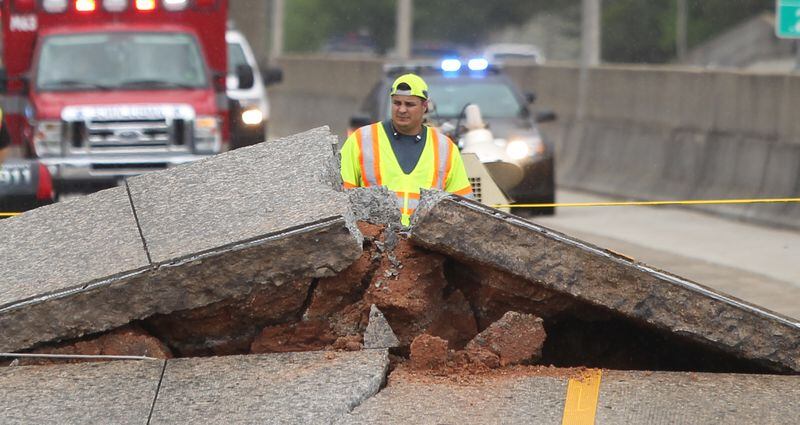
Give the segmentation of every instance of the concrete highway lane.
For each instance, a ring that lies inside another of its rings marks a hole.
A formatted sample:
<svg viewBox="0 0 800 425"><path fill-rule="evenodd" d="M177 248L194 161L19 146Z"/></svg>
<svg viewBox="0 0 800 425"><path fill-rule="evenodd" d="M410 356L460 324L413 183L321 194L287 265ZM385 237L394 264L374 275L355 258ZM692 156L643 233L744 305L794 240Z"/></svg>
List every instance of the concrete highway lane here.
<svg viewBox="0 0 800 425"><path fill-rule="evenodd" d="M560 207L554 217L534 217L534 222L633 258L650 265L684 277L793 318L800 318L800 266L796 263L800 255L800 232L751 224L685 208L660 206L656 207ZM557 203L619 201L587 193L568 190L559 190Z"/></svg>

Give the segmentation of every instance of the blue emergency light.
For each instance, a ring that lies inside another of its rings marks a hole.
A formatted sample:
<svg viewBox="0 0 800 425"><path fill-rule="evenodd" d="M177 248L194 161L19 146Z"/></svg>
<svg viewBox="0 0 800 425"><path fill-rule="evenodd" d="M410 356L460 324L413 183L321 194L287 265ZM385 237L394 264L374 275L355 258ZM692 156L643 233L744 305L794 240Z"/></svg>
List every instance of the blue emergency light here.
<svg viewBox="0 0 800 425"><path fill-rule="evenodd" d="M447 72L457 72L461 69L462 65L461 61L457 59L445 59L441 61L441 67L442 71Z"/></svg>

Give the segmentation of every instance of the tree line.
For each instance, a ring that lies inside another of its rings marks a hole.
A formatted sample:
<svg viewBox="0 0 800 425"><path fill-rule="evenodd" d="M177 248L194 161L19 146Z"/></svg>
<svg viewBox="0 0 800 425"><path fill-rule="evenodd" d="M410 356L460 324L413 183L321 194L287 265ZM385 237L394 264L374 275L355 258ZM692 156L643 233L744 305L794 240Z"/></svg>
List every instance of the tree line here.
<svg viewBox="0 0 800 425"><path fill-rule="evenodd" d="M581 0L437 0L429 2L415 1L413 35L415 41L439 42L478 47L485 43L491 33L512 26L522 25L539 13L557 14L571 20L580 21ZM318 51L338 36L355 34L372 44L377 53L387 53L394 45L396 0L293 0L286 3L286 52L307 52ZM677 0L602 0L602 59L607 62L643 62L658 63L673 60L676 54ZM687 0L687 43L690 48L760 12L774 10L774 0Z"/></svg>

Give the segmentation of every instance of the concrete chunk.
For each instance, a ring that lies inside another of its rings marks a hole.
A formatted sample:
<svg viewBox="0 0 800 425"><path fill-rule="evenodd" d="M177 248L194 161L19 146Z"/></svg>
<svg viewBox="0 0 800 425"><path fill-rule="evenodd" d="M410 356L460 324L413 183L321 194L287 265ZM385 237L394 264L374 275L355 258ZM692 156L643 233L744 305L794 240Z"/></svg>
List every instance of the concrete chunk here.
<svg viewBox="0 0 800 425"><path fill-rule="evenodd" d="M50 366L10 367L0 368L0 386L3 390L0 399L0 424L41 424L48 423L71 424L106 423L111 424L146 423L154 400L165 361L147 360L143 361L120 361Z"/></svg>
<svg viewBox="0 0 800 425"><path fill-rule="evenodd" d="M364 348L368 349L383 348L390 348L397 347L401 344L385 317L375 304L371 304L368 323L364 335Z"/></svg>
<svg viewBox="0 0 800 425"><path fill-rule="evenodd" d="M128 180L132 198L146 243L154 263L162 263L295 227L349 215L348 196L335 190L329 175L329 160L334 157L334 139L326 128L319 128L292 136L229 152L167 171L141 175Z"/></svg>
<svg viewBox="0 0 800 425"><path fill-rule="evenodd" d="M692 340L704 345L777 370L800 372L800 323L692 282L634 261L559 233L461 198L435 194L425 197L415 216L411 234L412 242L466 261L487 265L524 278L531 283L574 297L580 301L607 308L636 322Z"/></svg>
<svg viewBox="0 0 800 425"><path fill-rule="evenodd" d="M308 352L193 359L177 359L168 363L150 424L191 423L263 423L286 424L331 423L376 393L384 380L388 365L388 353L383 349L348 353L338 352Z"/></svg>

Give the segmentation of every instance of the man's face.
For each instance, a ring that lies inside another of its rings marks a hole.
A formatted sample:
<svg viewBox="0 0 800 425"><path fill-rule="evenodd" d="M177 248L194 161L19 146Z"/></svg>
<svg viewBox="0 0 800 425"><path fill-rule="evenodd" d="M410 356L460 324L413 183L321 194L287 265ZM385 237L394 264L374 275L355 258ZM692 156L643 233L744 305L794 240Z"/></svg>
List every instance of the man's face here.
<svg viewBox="0 0 800 425"><path fill-rule="evenodd" d="M391 100L392 106L392 121L396 129L401 133L409 135L416 135L420 132L427 102L419 97L408 95L393 95Z"/></svg>

